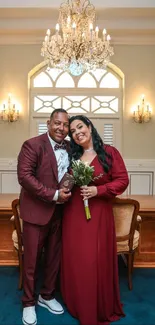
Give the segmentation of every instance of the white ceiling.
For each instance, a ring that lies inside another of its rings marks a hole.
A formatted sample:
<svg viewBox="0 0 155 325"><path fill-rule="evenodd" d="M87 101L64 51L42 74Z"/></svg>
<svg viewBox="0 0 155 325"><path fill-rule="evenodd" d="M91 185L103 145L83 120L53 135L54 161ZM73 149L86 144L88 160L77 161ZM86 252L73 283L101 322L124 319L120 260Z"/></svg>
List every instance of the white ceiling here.
<svg viewBox="0 0 155 325"><path fill-rule="evenodd" d="M97 24L101 29L106 28L111 37L114 44L155 44L155 0L112 0L92 0L91 2L95 5L96 9ZM0 44L41 44L44 38L47 28L54 29L58 18L58 9L63 0L26 0L24 3L24 0L0 0Z"/></svg>
<svg viewBox="0 0 155 325"><path fill-rule="evenodd" d="M36 8L56 8L64 1L58 0L25 0L27 1L19 0L0 0L0 7L5 8L26 8L30 7L31 8L35 7ZM96 7L109 8L113 7L114 8L136 8L155 7L155 0L97 0L93 1L90 1L94 3Z"/></svg>

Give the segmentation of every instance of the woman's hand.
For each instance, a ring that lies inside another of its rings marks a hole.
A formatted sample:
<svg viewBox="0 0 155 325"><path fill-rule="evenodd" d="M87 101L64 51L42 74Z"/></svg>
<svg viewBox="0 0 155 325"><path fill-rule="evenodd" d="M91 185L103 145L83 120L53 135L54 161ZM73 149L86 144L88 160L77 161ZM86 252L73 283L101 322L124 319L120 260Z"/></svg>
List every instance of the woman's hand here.
<svg viewBox="0 0 155 325"><path fill-rule="evenodd" d="M83 200L91 198L97 195L97 187L95 186L82 186L81 189L81 195L83 196Z"/></svg>

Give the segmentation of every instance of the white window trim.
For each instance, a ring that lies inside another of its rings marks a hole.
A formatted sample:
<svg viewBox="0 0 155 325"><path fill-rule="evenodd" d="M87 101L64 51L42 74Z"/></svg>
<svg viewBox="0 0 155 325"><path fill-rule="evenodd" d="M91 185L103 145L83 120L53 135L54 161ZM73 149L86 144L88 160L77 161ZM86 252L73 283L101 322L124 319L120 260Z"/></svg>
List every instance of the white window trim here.
<svg viewBox="0 0 155 325"><path fill-rule="evenodd" d="M123 104L123 82L117 73L117 77L120 78L120 88L69 88L39 87L33 88L33 80L36 75L45 70L45 67L33 74L31 75L29 95L30 119L30 136L32 137L38 135L38 123L46 123L49 118L49 113L38 113L33 110L33 103L35 95L49 95L66 96L66 92L68 96L91 96L92 94L95 96L117 96L119 105L118 111L114 115L110 114L94 114L90 112L84 114L93 121L93 119L103 119L103 124L107 124L112 123L114 132L113 137L114 145L122 152L122 126ZM108 69L112 74L116 75L115 71ZM74 115L78 115L79 113L73 114L69 113L70 116ZM75 85L77 82L75 79ZM54 92L51 91L54 90Z"/></svg>

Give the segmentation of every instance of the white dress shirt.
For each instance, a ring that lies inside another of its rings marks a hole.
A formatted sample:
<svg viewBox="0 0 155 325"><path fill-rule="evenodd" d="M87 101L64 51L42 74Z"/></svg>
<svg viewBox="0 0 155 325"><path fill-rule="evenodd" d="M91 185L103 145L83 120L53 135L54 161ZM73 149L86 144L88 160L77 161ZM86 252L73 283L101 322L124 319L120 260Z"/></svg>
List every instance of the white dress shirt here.
<svg viewBox="0 0 155 325"><path fill-rule="evenodd" d="M60 182L62 178L67 171L68 165L69 167L69 162L68 155L67 151L63 149L54 150L54 148L57 143L50 137L49 132L47 132L48 137L52 147L55 154L57 163L58 171L58 182ZM53 198L54 201L57 201L58 197L58 191L57 189Z"/></svg>

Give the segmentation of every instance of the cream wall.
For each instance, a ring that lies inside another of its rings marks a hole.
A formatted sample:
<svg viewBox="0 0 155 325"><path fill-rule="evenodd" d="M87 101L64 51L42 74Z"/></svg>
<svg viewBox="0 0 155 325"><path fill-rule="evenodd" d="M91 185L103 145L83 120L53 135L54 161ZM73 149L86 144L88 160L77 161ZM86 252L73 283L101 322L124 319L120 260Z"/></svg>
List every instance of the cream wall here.
<svg viewBox="0 0 155 325"><path fill-rule="evenodd" d="M28 74L31 69L35 66L40 63L42 59L40 55L40 46L36 45L13 45L0 46L0 76L1 74L0 83L0 103L5 99L6 99L9 92L13 94L16 99L18 100L22 107L22 115L20 121L16 123L12 123L8 125L7 123L0 123L0 158L5 158L10 157L15 158L18 154L21 145L25 139L29 138L29 118L28 95Z"/></svg>
<svg viewBox="0 0 155 325"><path fill-rule="evenodd" d="M123 157L129 159L155 159L154 141L155 135L155 117L153 117L152 121L143 125L137 124L132 121L130 113L131 108L135 103L139 101L139 96L145 92L146 98L154 109L153 114L155 114L155 98L154 94L155 76L155 46L116 45L115 48L115 55L112 62L121 69L125 76L125 84L123 122ZM7 97L7 95L10 91L20 103L22 106L22 115L20 121L17 123L8 124L1 122L0 125L0 158L16 158L20 149L21 145L25 139L29 138L29 124L28 91L28 74L30 70L42 61L40 54L40 45L7 45L5 46L0 46L0 105Z"/></svg>
<svg viewBox="0 0 155 325"><path fill-rule="evenodd" d="M127 45L125 46L119 46L115 48L115 54L113 62L122 70L125 76L124 110L123 115L123 155L125 158L144 159L154 159L155 157L155 89L155 46L133 46ZM140 101L141 94L145 94L146 98L146 101L149 101L153 109L153 116L152 120L148 123L140 124L135 123L131 118L131 107Z"/></svg>

